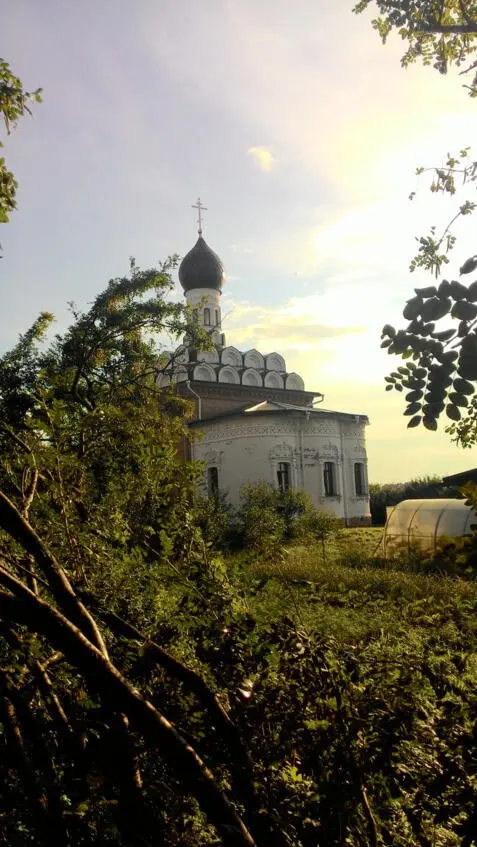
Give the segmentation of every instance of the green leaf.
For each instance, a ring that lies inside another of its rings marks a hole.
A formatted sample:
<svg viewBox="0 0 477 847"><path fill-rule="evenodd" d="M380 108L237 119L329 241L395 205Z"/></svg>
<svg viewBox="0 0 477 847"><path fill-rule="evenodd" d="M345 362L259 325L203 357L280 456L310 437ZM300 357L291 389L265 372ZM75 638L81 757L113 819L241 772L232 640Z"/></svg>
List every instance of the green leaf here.
<svg viewBox="0 0 477 847"><path fill-rule="evenodd" d="M441 299L445 297L448 297L451 291L451 284L446 280L442 280L438 288L437 292L437 296Z"/></svg>
<svg viewBox="0 0 477 847"><path fill-rule="evenodd" d="M418 317L421 313L421 307L423 306L423 302L422 298L418 297L414 297L409 300L403 310L403 317L407 320L412 320Z"/></svg>
<svg viewBox="0 0 477 847"><path fill-rule="evenodd" d="M421 403L419 402L413 402L408 405L405 410L404 413L405 416L412 416L414 415L421 410Z"/></svg>
<svg viewBox="0 0 477 847"><path fill-rule="evenodd" d="M407 425L407 428L413 428L417 427L420 423L422 419L421 415L417 415L411 419Z"/></svg>
<svg viewBox="0 0 477 847"><path fill-rule="evenodd" d="M459 282L454 280L450 284L450 294L453 299L457 301L463 299L467 298L468 292L468 287Z"/></svg>
<svg viewBox="0 0 477 847"><path fill-rule="evenodd" d="M449 329L444 331L436 332L432 333L432 337L438 340L438 341L445 342L451 339L455 334L455 329Z"/></svg>
<svg viewBox="0 0 477 847"><path fill-rule="evenodd" d="M434 331L435 327L435 322L430 322L428 323L422 324L420 328L420 334L425 337L432 335Z"/></svg>
<svg viewBox="0 0 477 847"><path fill-rule="evenodd" d="M457 377L453 382L453 386L456 392L462 394L469 395L473 394L475 389L473 384L467 380L460 377Z"/></svg>
<svg viewBox="0 0 477 847"><path fill-rule="evenodd" d="M462 353L459 362L458 373L460 377L467 381L473 381L477 380L477 357L474 355L469 355L463 356Z"/></svg>
<svg viewBox="0 0 477 847"><path fill-rule="evenodd" d="M414 288L416 295L425 299L436 296L437 294L437 290L436 286L430 286L423 288Z"/></svg>
<svg viewBox="0 0 477 847"><path fill-rule="evenodd" d="M464 338L461 345L461 355L466 356L472 357L477 356L477 336L474 331L473 333L468 333Z"/></svg>
<svg viewBox="0 0 477 847"><path fill-rule="evenodd" d="M436 403L441 402L445 399L446 395L446 389L447 388L443 387L432 388L432 389L426 393L424 398L427 403L432 404Z"/></svg>
<svg viewBox="0 0 477 847"><path fill-rule="evenodd" d="M456 362L459 357L459 353L455 350L444 352L440 352L435 354L438 359L440 363L448 367L452 365Z"/></svg>
<svg viewBox="0 0 477 847"><path fill-rule="evenodd" d="M423 417L423 418L422 422L425 428L431 431L436 431L437 429L437 421L432 417Z"/></svg>
<svg viewBox="0 0 477 847"><path fill-rule="evenodd" d="M436 297L434 297L424 302L420 312L424 321L435 321L440 319L450 312L452 306L452 302L450 298L441 299Z"/></svg>
<svg viewBox="0 0 477 847"><path fill-rule="evenodd" d="M452 384L452 378L449 374L449 371L443 369L440 373L435 372L430 374L429 387L431 391L440 391L444 390Z"/></svg>
<svg viewBox="0 0 477 847"><path fill-rule="evenodd" d="M456 302L452 308L451 312L451 316L460 320L470 321L477 317L477 305L466 300L462 299Z"/></svg>
<svg viewBox="0 0 477 847"><path fill-rule="evenodd" d="M450 404L446 406L446 415L452 420L458 422L461 418L461 413L459 408L456 405Z"/></svg>
<svg viewBox="0 0 477 847"><path fill-rule="evenodd" d="M477 281L476 281L469 285L467 293L467 300L471 302L473 302L477 301Z"/></svg>
<svg viewBox="0 0 477 847"><path fill-rule="evenodd" d="M437 418L441 413L444 410L445 404L443 400L441 401L437 401L423 405L422 410L423 415L427 417L433 417Z"/></svg>
<svg viewBox="0 0 477 847"><path fill-rule="evenodd" d="M456 406L467 407L469 403L467 396L461 393L455 392L450 392L448 396L449 401Z"/></svg>
<svg viewBox="0 0 477 847"><path fill-rule="evenodd" d="M422 399L423 395L423 389L416 389L418 390L413 390L406 394L405 398L406 402L411 403L413 403Z"/></svg>

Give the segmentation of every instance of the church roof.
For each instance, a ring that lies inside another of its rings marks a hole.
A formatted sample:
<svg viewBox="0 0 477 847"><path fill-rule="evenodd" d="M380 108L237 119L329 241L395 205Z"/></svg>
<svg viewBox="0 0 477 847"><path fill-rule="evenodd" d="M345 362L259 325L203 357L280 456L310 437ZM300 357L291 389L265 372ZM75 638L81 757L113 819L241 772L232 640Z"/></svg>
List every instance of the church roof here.
<svg viewBox="0 0 477 847"><path fill-rule="evenodd" d="M307 417L311 415L316 416L333 416L362 421L368 421L367 416L350 413L345 413L316 407L304 406L289 404L273 400L267 400L242 410L242 414L270 413L288 413L299 412L304 413Z"/></svg>
<svg viewBox="0 0 477 847"><path fill-rule="evenodd" d="M368 424L369 420L366 415L341 412L308 406L303 406L288 404L272 400L266 400L254 405L245 407L200 420L195 420L188 424L191 427L203 427L215 421L222 421L226 419L255 415L268 414L293 415L302 414L306 417L318 417L327 418L334 417L343 420Z"/></svg>
<svg viewBox="0 0 477 847"><path fill-rule="evenodd" d="M207 244L201 234L195 245L186 255L183 259L179 267L179 280L185 292L190 290L203 288L219 290L222 288L224 273L223 264L218 256Z"/></svg>

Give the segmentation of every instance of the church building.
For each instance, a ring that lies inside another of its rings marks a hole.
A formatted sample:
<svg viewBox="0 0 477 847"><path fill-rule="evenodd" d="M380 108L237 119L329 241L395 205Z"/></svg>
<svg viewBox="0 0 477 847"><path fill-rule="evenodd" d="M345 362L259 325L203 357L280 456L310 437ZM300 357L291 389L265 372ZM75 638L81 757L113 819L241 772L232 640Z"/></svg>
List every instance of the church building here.
<svg viewBox="0 0 477 847"><path fill-rule="evenodd" d="M303 379L297 373L287 371L285 359L277 352L262 353L255 349L243 351L227 344L222 328L220 301L224 279L224 269L220 259L204 240L201 225L201 205L199 200L199 239L179 265L179 278L187 303L199 325L208 332L214 345L212 350L196 351L185 337L184 343L170 358L171 363L161 379L161 385L174 384L178 394L195 401L195 416L189 425L192 431L191 458L204 462L203 490L210 496L224 495L231 504L238 506L243 485L264 480L283 491L292 488L306 491L316 505L334 512L348 526L369 525L370 519L365 429L369 419L364 415L332 411L323 408L324 394L305 390Z"/></svg>

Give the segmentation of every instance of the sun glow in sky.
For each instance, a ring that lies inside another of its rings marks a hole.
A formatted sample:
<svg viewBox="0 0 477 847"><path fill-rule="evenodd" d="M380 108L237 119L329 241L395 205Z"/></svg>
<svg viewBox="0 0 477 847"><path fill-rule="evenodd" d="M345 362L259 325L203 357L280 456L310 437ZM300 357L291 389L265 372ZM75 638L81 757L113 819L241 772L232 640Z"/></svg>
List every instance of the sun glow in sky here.
<svg viewBox="0 0 477 847"><path fill-rule="evenodd" d="M3 56L28 87L44 87L44 101L6 142L5 155L19 182L19 208L2 234L0 344L6 350L42 309L56 313L59 330L66 325L68 300L84 307L111 277L125 274L131 254L141 266L151 266L172 253L186 254L196 239L194 201L199 194L207 207L204 237L223 260L228 274L222 306L228 343L284 353L288 368L303 375L307 388L325 393L325 408L368 414L369 475L372 481L395 481L430 473L447 474L477 465L473 452L458 450L443 432L407 431L400 396L384 392L383 376L400 363L379 350L381 325L400 322L400 313L414 286L432 284L424 273L408 274L416 235L427 234L432 223L444 227L468 192L451 201L430 195L427 176L415 177L417 165L441 165L447 154L473 142L477 109L456 75L443 78L430 68L400 69L401 43L392 41L384 49L366 17L351 14L352 0L321 3L316 0L200 0L107 0L72 3L61 0L18 0L2 11ZM449 273L454 276L463 260L476 252L476 220L469 218L461 229Z"/></svg>

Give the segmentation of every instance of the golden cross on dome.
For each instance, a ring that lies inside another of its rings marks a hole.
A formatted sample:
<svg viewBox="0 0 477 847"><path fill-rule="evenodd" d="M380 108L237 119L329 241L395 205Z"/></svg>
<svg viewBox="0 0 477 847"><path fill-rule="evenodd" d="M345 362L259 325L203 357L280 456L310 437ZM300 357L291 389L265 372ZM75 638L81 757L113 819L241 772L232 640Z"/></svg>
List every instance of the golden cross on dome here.
<svg viewBox="0 0 477 847"><path fill-rule="evenodd" d="M200 196L196 203L191 206L198 210L198 232L199 236L202 236L202 211L206 211L208 209L201 203Z"/></svg>

